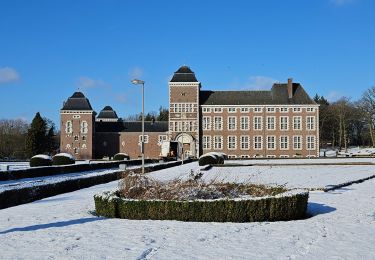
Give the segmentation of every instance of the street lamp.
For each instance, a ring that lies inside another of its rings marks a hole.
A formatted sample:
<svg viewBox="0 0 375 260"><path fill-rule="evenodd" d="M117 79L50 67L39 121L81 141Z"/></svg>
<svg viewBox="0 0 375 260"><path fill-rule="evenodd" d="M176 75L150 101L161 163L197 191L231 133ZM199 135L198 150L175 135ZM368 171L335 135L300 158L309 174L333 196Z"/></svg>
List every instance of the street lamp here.
<svg viewBox="0 0 375 260"><path fill-rule="evenodd" d="M142 164L142 174L144 174L144 157L145 159L144 152L144 87L145 81L137 79L135 79L131 81L132 84L137 85L142 85L142 135L141 146Z"/></svg>

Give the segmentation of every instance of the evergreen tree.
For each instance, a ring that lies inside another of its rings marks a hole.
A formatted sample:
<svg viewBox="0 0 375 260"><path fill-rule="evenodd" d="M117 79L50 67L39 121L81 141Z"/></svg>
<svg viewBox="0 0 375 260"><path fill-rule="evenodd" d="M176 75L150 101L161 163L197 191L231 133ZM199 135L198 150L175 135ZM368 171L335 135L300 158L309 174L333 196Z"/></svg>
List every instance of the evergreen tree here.
<svg viewBox="0 0 375 260"><path fill-rule="evenodd" d="M47 125L45 120L41 117L39 112L37 112L29 128L27 133L26 148L27 155L30 157L34 155L43 153L47 151L47 147L46 143L47 137L46 133L47 131Z"/></svg>
<svg viewBox="0 0 375 260"><path fill-rule="evenodd" d="M159 109L159 115L158 115L156 120L159 121L168 121L169 119L169 112L167 108L163 108L162 105Z"/></svg>

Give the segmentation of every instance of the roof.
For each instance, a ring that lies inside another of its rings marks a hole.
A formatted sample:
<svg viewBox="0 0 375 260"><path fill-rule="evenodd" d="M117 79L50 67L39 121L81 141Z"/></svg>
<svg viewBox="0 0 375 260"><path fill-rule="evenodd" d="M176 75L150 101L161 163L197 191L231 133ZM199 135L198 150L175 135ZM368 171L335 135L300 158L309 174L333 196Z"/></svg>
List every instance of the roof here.
<svg viewBox="0 0 375 260"><path fill-rule="evenodd" d="M75 92L71 97L70 96L66 102L64 102L62 110L93 110L89 101L84 95L82 92Z"/></svg>
<svg viewBox="0 0 375 260"><path fill-rule="evenodd" d="M112 108L113 107L107 106L102 109L97 117L98 119L102 118L105 119L103 118L110 119L118 119L118 117L116 113Z"/></svg>
<svg viewBox="0 0 375 260"><path fill-rule="evenodd" d="M187 66L182 66L175 72L170 82L198 82L193 71Z"/></svg>
<svg viewBox="0 0 375 260"><path fill-rule="evenodd" d="M142 122L140 121L129 121L121 122L123 121L115 122L104 122L100 121L95 123L95 128L96 132L142 132ZM168 121L156 121L154 122L149 121L145 122L145 132L167 132L168 130Z"/></svg>
<svg viewBox="0 0 375 260"><path fill-rule="evenodd" d="M204 91L200 91L200 105L269 105L267 104L276 105L303 104L316 104L308 95L303 88L299 83L293 83L293 96L290 100L288 97L287 84L274 84L270 91Z"/></svg>

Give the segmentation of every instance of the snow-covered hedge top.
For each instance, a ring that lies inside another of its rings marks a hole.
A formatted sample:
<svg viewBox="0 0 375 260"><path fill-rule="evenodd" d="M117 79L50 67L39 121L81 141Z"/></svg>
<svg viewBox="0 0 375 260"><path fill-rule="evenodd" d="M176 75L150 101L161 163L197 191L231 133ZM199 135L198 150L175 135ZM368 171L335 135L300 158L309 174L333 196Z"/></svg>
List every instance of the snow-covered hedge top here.
<svg viewBox="0 0 375 260"><path fill-rule="evenodd" d="M39 158L47 160L52 160L52 158L50 156L42 154L39 154L32 157L33 158Z"/></svg>
<svg viewBox="0 0 375 260"><path fill-rule="evenodd" d="M118 153L115 155L119 155L130 156L128 154L124 153Z"/></svg>
<svg viewBox="0 0 375 260"><path fill-rule="evenodd" d="M199 157L200 158L207 156L211 156L211 157L215 158L216 156L224 159L224 155L222 153L216 152L210 152L205 154L204 154Z"/></svg>
<svg viewBox="0 0 375 260"><path fill-rule="evenodd" d="M57 154L54 156L58 156L70 158L70 159L75 160L75 159L71 154L67 153L61 153Z"/></svg>

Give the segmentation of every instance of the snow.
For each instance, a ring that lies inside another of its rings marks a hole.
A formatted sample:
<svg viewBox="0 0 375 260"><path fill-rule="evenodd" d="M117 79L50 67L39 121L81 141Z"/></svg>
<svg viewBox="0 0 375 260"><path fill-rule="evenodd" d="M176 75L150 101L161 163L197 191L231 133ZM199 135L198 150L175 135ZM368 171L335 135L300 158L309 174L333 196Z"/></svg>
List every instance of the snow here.
<svg viewBox="0 0 375 260"><path fill-rule="evenodd" d="M160 259L369 259L373 259L375 254L375 196L374 192L375 178L367 181L330 192L311 191L309 200L308 211L313 217L304 220L281 222L225 223L201 223L193 222L109 219L98 217L91 213L95 210L93 196L104 191L115 190L118 184L116 181L10 208L0 210L0 245L1 259ZM301 166L297 167L283 166L289 169L280 175L286 177L289 173L296 177L301 176L295 183L301 182L304 186L317 187L328 181L323 174L314 177L316 170L324 170L328 166ZM352 168L338 166L325 172L333 182L338 183L342 175L356 176L357 170L362 169L362 174L373 174L373 169L359 165ZM163 171L169 179L183 172L187 174L196 163L189 163ZM246 181L248 176L238 174L237 181ZM160 177L159 171L151 174L155 178ZM258 175L259 181L263 175L267 179L268 174ZM326 181L318 181L319 177ZM232 168L238 170L240 166Z"/></svg>
<svg viewBox="0 0 375 260"><path fill-rule="evenodd" d="M52 160L52 159L49 155L39 154L40 155L36 155L31 158L41 158L47 160Z"/></svg>

